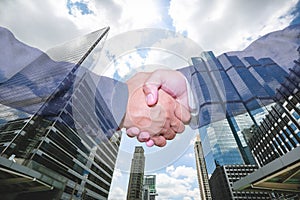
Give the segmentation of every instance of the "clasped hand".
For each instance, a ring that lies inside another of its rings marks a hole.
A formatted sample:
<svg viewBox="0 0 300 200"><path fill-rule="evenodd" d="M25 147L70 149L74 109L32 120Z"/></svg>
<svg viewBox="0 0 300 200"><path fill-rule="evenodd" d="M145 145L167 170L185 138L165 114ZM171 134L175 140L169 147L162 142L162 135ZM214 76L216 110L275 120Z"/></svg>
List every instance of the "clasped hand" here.
<svg viewBox="0 0 300 200"><path fill-rule="evenodd" d="M138 73L131 78L126 82L128 86L129 95L126 113L123 121L123 125L127 130L127 135L130 137L136 137L141 142L146 142L147 146L151 146L155 145L161 147L166 145L166 140L172 140L176 135L176 133L182 133L186 127L183 125L188 123L190 119L190 113L188 103L187 89L185 80L182 74L179 72L171 70L158 70L151 73Z"/></svg>

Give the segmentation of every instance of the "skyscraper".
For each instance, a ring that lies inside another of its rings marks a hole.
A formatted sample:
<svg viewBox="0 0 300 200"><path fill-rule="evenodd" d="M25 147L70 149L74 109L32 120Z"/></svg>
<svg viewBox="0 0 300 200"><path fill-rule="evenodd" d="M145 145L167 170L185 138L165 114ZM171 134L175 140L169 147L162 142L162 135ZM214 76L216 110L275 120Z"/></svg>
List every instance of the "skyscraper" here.
<svg viewBox="0 0 300 200"><path fill-rule="evenodd" d="M186 69L194 78L191 87L195 88L199 107L199 115L198 124L201 141L208 174L212 174L217 165L233 164L256 164L243 135L242 130L260 122L270 106L274 103L274 98L277 86L284 81L284 77L288 74L270 58L266 58L256 59L252 57L245 57L241 59L233 55L223 54L216 58L212 52L203 52L200 57L192 58L193 64L193 68L189 67L181 70L184 74Z"/></svg>
<svg viewBox="0 0 300 200"><path fill-rule="evenodd" d="M294 66L290 71L289 75L277 91L276 97L277 103L268 110L268 113L262 121L260 125L251 127L245 131L247 136L250 149L260 167L258 170L238 181L234 185L235 190L258 190L277 191L278 193L279 199L287 198L288 199L299 199L300 175L300 160L299 156L300 152L300 89L300 68L299 57ZM297 49L300 56L300 48ZM286 194L279 194L283 192Z"/></svg>
<svg viewBox="0 0 300 200"><path fill-rule="evenodd" d="M145 160L144 151L143 147L139 146L138 145L135 149L132 160L131 165L130 175L129 180L127 194L127 200L142 200L143 196L143 182L144 176Z"/></svg>
<svg viewBox="0 0 300 200"><path fill-rule="evenodd" d="M276 97L277 103L268 110L268 114L264 118L259 126L253 127L249 129L248 142L252 153L256 159L258 164L261 166L265 165L270 162L292 150L300 146L300 126L299 121L300 117L299 104L300 100L299 99L300 94L299 89L300 77L300 67L297 63L294 68L290 70L290 74L280 88L278 88Z"/></svg>
<svg viewBox="0 0 300 200"><path fill-rule="evenodd" d="M209 180L207 172L206 165L204 158L201 141L200 142L200 137L198 134L197 136L194 147L196 163L197 174L198 176L198 181L200 192L201 199L206 200L210 200L212 199L209 185Z"/></svg>
<svg viewBox="0 0 300 200"><path fill-rule="evenodd" d="M100 51L109 29L105 28L51 49L46 53L40 52L38 56L14 75L0 83L0 176L2 184L0 191L2 197L6 199L107 199L119 145L119 134L106 131L114 125L110 123L109 114L105 108L105 103L99 94L95 75L87 69L94 58L94 53ZM23 48L29 49L31 48L15 40L11 33L7 33L8 37Z"/></svg>

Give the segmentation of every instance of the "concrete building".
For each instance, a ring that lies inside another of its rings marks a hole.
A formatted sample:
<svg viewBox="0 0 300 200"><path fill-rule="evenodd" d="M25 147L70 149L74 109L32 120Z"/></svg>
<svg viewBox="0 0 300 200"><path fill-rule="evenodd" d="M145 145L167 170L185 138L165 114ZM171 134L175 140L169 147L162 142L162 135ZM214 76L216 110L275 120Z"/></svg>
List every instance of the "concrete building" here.
<svg viewBox="0 0 300 200"><path fill-rule="evenodd" d="M194 145L194 149L195 155L196 165L198 180L199 187L201 199L206 200L210 200L212 199L209 185L209 179L204 158L201 141L200 142L200 137L198 134Z"/></svg>
<svg viewBox="0 0 300 200"><path fill-rule="evenodd" d="M158 195L156 191L156 175L145 175L144 178L143 189L144 187L143 192L143 200L155 200Z"/></svg>
<svg viewBox="0 0 300 200"><path fill-rule="evenodd" d="M127 200L142 200L143 196L143 189L145 161L144 151L143 147L139 146L138 145L135 149L132 160L131 165L129 181L128 185L127 196Z"/></svg>
<svg viewBox="0 0 300 200"><path fill-rule="evenodd" d="M211 189L212 199L217 200L240 200L245 199L243 200L258 199L271 199L271 197L269 193L264 192L242 191L235 191L232 186L235 181L239 180L243 177L246 176L254 171L258 168L256 165L225 165L221 166L218 166L212 175L209 181L210 187Z"/></svg>

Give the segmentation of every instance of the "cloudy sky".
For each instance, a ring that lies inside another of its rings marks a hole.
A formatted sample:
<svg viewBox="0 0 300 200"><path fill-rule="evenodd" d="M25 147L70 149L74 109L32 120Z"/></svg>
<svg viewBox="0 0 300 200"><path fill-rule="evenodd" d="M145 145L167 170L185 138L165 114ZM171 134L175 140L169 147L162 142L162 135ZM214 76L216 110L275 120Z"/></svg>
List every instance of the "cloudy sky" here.
<svg viewBox="0 0 300 200"><path fill-rule="evenodd" d="M44 50L73 38L107 26L111 28L108 38L113 37L119 34L136 29L149 28L161 28L179 32L196 42L205 50L212 50L216 55L233 50L242 50L254 40L267 33L284 28L291 24L299 23L299 2L295 0L192 0L185 1L179 0L152 0L146 1L138 0L18 0L0 0L0 26L6 27L12 31L18 39L34 47ZM157 199L176 199L180 200L199 199L199 193L197 185L193 147L193 141L194 131L189 130L176 140L189 138L188 142L184 143L185 147L173 157L159 167L149 169L149 173L157 174L157 188L159 195ZM129 162L124 163L119 159L115 173L110 195L110 199L114 200L125 199L127 188ZM126 151L137 144L134 139L123 139L121 148ZM145 147L146 153L153 156L164 150L154 148L150 149Z"/></svg>

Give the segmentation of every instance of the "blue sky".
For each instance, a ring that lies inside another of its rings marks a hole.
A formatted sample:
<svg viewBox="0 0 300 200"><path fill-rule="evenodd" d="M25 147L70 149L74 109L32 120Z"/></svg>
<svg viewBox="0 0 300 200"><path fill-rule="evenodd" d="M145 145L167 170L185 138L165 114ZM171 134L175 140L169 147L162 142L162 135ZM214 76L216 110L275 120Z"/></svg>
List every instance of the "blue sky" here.
<svg viewBox="0 0 300 200"><path fill-rule="evenodd" d="M267 33L284 28L291 24L300 23L300 2L295 0L214 0L209 1L203 0L192 0L188 1L176 0L163 1L159 0L144 1L140 0L63 0L30 0L26 1L18 0L0 1L0 25L9 28L21 41L45 51L51 47L73 38L107 26L111 27L108 39L127 31L146 28L161 28L180 32L199 44L205 50L212 50L217 55L227 51L242 50L252 42ZM199 199L199 193L197 184L193 147L193 139L186 136L194 136L197 131L188 130L176 140L188 140L180 151L170 155L173 159L169 162L161 162L161 158L156 161L161 164L161 168L151 169L149 173L157 174L158 199L186 200L191 199ZM126 163L118 163L109 198L114 200L125 199L129 174L126 171L131 163ZM125 138L122 142L121 150L131 152L134 146L139 144L133 139ZM145 147L147 155L162 154L163 150L155 147L151 149ZM142 54L132 54L132 60L144 59ZM121 79L122 73L118 73Z"/></svg>

